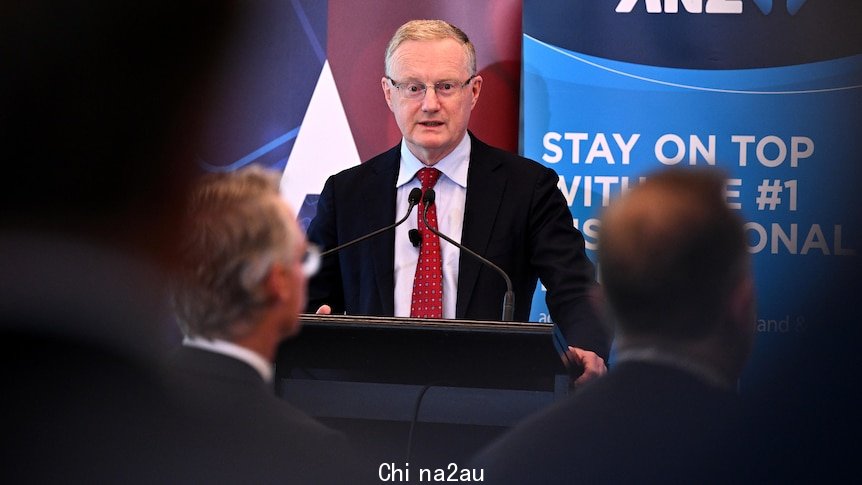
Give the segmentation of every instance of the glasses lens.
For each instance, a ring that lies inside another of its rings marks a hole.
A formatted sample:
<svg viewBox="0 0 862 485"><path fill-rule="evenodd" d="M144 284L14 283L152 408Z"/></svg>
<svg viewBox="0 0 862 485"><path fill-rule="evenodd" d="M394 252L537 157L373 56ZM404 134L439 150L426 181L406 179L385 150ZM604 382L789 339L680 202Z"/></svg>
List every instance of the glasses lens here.
<svg viewBox="0 0 862 485"><path fill-rule="evenodd" d="M407 98L419 98L425 95L426 87L424 84L412 82L404 84L402 90Z"/></svg>
<svg viewBox="0 0 862 485"><path fill-rule="evenodd" d="M303 273L306 277L310 277L317 273L320 267L321 258L319 248L313 244L309 244L302 259L302 269Z"/></svg>
<svg viewBox="0 0 862 485"><path fill-rule="evenodd" d="M458 83L455 81L442 81L435 84L435 91L438 96L447 96L453 94L458 86Z"/></svg>
<svg viewBox="0 0 862 485"><path fill-rule="evenodd" d="M420 99L425 97L428 87L432 87L436 95L442 97L452 96L458 92L472 80L474 76L471 76L468 80L462 83L455 80L448 80L436 82L431 86L416 81L410 82L398 83L390 78L390 82L398 89L405 98L412 99Z"/></svg>

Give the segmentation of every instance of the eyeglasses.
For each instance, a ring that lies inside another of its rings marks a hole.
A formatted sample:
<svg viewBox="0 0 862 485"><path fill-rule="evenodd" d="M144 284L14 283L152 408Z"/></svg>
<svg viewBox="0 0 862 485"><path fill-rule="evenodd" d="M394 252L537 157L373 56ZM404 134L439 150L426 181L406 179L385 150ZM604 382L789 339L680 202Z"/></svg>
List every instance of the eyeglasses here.
<svg viewBox="0 0 862 485"><path fill-rule="evenodd" d="M424 98L429 87L433 88L437 96L443 98L450 97L457 93L471 82L476 76L475 74L462 83L455 80L443 80L430 85L416 81L398 82L387 76L386 77L391 83L406 99L417 100Z"/></svg>
<svg viewBox="0 0 862 485"><path fill-rule="evenodd" d="M321 253L319 247L313 244L309 243L301 259L301 264L303 275L306 277L310 277L317 273L320 267L321 259Z"/></svg>

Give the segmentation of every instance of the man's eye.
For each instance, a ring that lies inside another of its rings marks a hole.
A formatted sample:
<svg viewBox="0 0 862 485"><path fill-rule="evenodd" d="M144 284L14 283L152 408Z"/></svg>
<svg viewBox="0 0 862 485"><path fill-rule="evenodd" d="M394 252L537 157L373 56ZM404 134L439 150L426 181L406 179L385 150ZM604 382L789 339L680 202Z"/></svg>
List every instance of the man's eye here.
<svg viewBox="0 0 862 485"><path fill-rule="evenodd" d="M410 92L414 93L422 91L424 87L423 85L415 83L412 83L407 85L407 90Z"/></svg>
<svg viewBox="0 0 862 485"><path fill-rule="evenodd" d="M439 84L439 89L443 91L450 91L454 89L455 88L455 84L451 82L444 82Z"/></svg>

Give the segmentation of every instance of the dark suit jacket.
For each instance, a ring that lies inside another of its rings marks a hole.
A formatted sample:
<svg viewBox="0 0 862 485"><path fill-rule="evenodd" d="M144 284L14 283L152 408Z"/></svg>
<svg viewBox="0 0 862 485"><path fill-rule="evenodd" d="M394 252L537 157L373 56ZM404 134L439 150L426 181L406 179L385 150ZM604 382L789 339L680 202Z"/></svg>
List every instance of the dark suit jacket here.
<svg viewBox="0 0 862 485"><path fill-rule="evenodd" d="M598 317L592 297L595 286L594 269L585 252L583 236L573 225L571 215L563 196L557 188L558 177L554 171L528 159L489 146L470 134L472 142L461 243L497 264L511 277L515 294L514 320L527 322L538 277L548 289L547 301L551 313L571 345L591 350L606 358L610 340ZM319 198L316 216L308 228L308 239L324 248L331 248L395 222L396 181L399 169L400 150L398 145L386 152L329 178ZM394 230L340 251L336 257L325 258L320 272L309 283L309 312L324 304L332 305L334 313L390 316L394 307ZM483 320L500 320L506 286L500 275L469 255L461 254L455 318Z"/></svg>
<svg viewBox="0 0 862 485"><path fill-rule="evenodd" d="M288 430L295 430L300 440L313 434L287 410L282 418L274 417L275 398L266 399L263 382L229 385L202 379L180 385L164 371L165 344L160 326L173 321L164 300L165 279L154 267L115 248L51 234L12 234L4 232L0 234L0 333L0 380L3 384L3 413L0 417L0 483L120 483L124 484L223 483L290 483L303 476L303 467L288 469L294 458L305 458L304 442L293 457ZM320 450L323 440L307 438L310 450ZM235 414L227 407L236 405Z"/></svg>
<svg viewBox="0 0 862 485"><path fill-rule="evenodd" d="M243 362L228 356L203 350L183 347L170 360L170 368L177 372L189 409L198 411L187 425L202 433L208 433L212 440L220 444L219 451L211 455L204 477L221 482L237 480L250 483L344 483L357 479L358 463L344 436L316 421L277 397L255 369ZM371 467L363 472L371 474Z"/></svg>
<svg viewBox="0 0 862 485"><path fill-rule="evenodd" d="M486 481L491 483L735 483L734 477L748 476L739 468L747 462L741 459L748 447L737 441L742 406L737 395L712 387L690 373L671 367L648 363L626 362L615 366L603 377L586 385L582 390L513 428L478 455L472 465L484 468Z"/></svg>

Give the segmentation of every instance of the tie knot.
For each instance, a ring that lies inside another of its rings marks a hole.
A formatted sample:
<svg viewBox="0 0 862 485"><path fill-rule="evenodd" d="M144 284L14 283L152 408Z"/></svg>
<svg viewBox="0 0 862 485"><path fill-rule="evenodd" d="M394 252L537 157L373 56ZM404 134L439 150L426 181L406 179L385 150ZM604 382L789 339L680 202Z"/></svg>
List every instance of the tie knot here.
<svg viewBox="0 0 862 485"><path fill-rule="evenodd" d="M420 169L417 173L417 176L421 183L421 187L423 191L434 187L440 176L441 172L435 168L428 167Z"/></svg>

